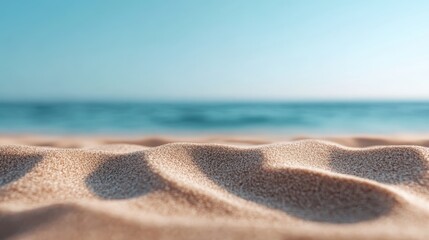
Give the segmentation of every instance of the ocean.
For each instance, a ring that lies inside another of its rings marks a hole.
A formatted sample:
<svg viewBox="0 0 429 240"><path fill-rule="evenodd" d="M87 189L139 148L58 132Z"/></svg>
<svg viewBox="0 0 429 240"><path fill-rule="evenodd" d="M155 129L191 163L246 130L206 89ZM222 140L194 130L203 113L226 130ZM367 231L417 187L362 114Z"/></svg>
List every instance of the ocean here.
<svg viewBox="0 0 429 240"><path fill-rule="evenodd" d="M1 102L0 107L0 133L34 133L57 134L92 134L96 133L107 134L190 134L194 133L209 134L237 133L252 134L361 134L429 133L429 102L239 102L165 103L129 103L119 102L115 103L101 102L84 103L80 102L53 103Z"/></svg>

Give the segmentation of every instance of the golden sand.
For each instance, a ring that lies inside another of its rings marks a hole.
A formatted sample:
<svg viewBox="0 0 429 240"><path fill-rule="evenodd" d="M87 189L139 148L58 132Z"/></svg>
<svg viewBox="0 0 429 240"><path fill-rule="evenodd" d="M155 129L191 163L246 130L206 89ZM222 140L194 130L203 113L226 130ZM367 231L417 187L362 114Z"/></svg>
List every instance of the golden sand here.
<svg viewBox="0 0 429 240"><path fill-rule="evenodd" d="M248 140L211 138L190 143L180 142L176 139L159 138L122 140L86 138L51 138L1 137L0 144L0 238L27 239L309 239L429 239L429 148L423 147L429 142L423 139L353 138L329 138L334 142L318 140L305 140L282 142L263 140Z"/></svg>

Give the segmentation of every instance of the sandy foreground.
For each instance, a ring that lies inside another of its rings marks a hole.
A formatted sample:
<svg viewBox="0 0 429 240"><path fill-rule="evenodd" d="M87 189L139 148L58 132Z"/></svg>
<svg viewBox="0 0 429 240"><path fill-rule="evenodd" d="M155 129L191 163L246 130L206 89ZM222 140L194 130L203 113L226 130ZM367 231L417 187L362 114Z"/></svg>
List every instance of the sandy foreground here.
<svg viewBox="0 0 429 240"><path fill-rule="evenodd" d="M429 239L429 137L389 136L334 137L314 139L303 137L292 138L242 137L146 137L92 137L0 136L0 239L249 239Z"/></svg>

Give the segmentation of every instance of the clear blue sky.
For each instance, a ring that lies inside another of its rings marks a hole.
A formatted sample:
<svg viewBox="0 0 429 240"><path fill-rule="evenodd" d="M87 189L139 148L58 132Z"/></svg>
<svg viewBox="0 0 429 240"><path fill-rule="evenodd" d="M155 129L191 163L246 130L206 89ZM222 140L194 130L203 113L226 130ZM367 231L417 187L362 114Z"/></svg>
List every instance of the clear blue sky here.
<svg viewBox="0 0 429 240"><path fill-rule="evenodd" d="M238 100L387 99L429 99L429 0L402 0L339 0L251 1L247 0L141 1L75 0L65 1L18 0L0 2L0 100Z"/></svg>

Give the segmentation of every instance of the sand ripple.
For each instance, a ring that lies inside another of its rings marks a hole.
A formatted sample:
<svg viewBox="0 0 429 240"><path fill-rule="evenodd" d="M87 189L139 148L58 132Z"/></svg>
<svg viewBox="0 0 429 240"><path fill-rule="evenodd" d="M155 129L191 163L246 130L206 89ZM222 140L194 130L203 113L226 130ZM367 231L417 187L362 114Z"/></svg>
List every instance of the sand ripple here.
<svg viewBox="0 0 429 240"><path fill-rule="evenodd" d="M401 239L408 238L425 239L429 237L429 172L429 148L413 146L382 146L366 148L351 148L329 142L310 140L252 146L242 146L196 143L173 143L155 147L116 144L74 149L12 145L0 145L0 238L101 238L194 239L209 238L232 239L252 238L269 239L331 239L370 238Z"/></svg>

